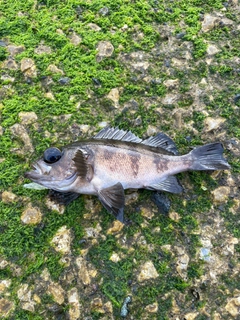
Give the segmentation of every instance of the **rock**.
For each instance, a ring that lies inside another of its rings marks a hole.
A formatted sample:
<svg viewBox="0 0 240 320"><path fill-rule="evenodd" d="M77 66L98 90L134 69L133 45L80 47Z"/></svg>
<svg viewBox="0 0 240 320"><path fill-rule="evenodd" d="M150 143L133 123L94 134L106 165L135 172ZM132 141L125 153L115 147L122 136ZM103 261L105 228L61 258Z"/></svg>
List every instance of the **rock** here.
<svg viewBox="0 0 240 320"><path fill-rule="evenodd" d="M207 48L207 54L210 55L214 55L221 51L222 50L218 49L218 47L214 45L210 44L209 44Z"/></svg>
<svg viewBox="0 0 240 320"><path fill-rule="evenodd" d="M170 80L165 80L163 83L167 88L171 90L177 88L179 85L179 79L168 79Z"/></svg>
<svg viewBox="0 0 240 320"><path fill-rule="evenodd" d="M64 85L66 85L70 83L71 79L67 77L63 77L58 80L59 84Z"/></svg>
<svg viewBox="0 0 240 320"><path fill-rule="evenodd" d="M14 59L10 57L11 58L9 58L3 62L2 68L4 69L17 70L18 70L18 65Z"/></svg>
<svg viewBox="0 0 240 320"><path fill-rule="evenodd" d="M194 312L190 312L192 313L188 313L184 315L183 319L186 320L193 320L197 317L199 313L197 312L198 313Z"/></svg>
<svg viewBox="0 0 240 320"><path fill-rule="evenodd" d="M35 310L35 308L36 302L32 300L32 292L33 291L29 290L29 285L27 284L22 284L17 292L18 299L20 300L21 305L22 309L32 312L36 311Z"/></svg>
<svg viewBox="0 0 240 320"><path fill-rule="evenodd" d="M132 69L133 67L134 71L138 71L142 73L145 73L148 69L150 65L148 61L140 61L138 62L132 63Z"/></svg>
<svg viewBox="0 0 240 320"><path fill-rule="evenodd" d="M76 46L80 44L82 42L82 38L74 32L70 35L70 36L69 38L71 43Z"/></svg>
<svg viewBox="0 0 240 320"><path fill-rule="evenodd" d="M57 283L53 282L48 286L48 294L51 294L53 296L53 300L59 304L60 305L64 303L64 292L63 288Z"/></svg>
<svg viewBox="0 0 240 320"><path fill-rule="evenodd" d="M174 104L178 101L179 97L178 94L166 94L164 98L162 99L162 103L166 105L170 105Z"/></svg>
<svg viewBox="0 0 240 320"><path fill-rule="evenodd" d="M80 319L80 302L79 304L80 297L79 297L77 288L72 288L72 289L68 291L68 295L69 309L69 316L70 320L76 320Z"/></svg>
<svg viewBox="0 0 240 320"><path fill-rule="evenodd" d="M24 74L25 77L29 77L30 78L35 77L37 76L37 72L35 64L33 60L34 59L27 58L23 58L21 61L21 70Z"/></svg>
<svg viewBox="0 0 240 320"><path fill-rule="evenodd" d="M10 76L11 75L5 74L1 76L1 80L13 83L15 80L15 78Z"/></svg>
<svg viewBox="0 0 240 320"><path fill-rule="evenodd" d="M39 46L35 48L34 52L39 55L44 54L51 54L52 52L52 51L51 47L47 46L43 44L40 44Z"/></svg>
<svg viewBox="0 0 240 320"><path fill-rule="evenodd" d="M3 135L3 128L4 127L0 126L0 136Z"/></svg>
<svg viewBox="0 0 240 320"><path fill-rule="evenodd" d="M151 198L152 200L156 205L157 206L160 213L167 215L171 206L171 203L167 196L164 193L160 192L154 192Z"/></svg>
<svg viewBox="0 0 240 320"><path fill-rule="evenodd" d="M11 203L16 201L17 200L17 196L13 193L12 192L4 191L1 196L3 204L4 203Z"/></svg>
<svg viewBox="0 0 240 320"><path fill-rule="evenodd" d="M181 216L176 212L170 212L169 214L169 218L173 220L174 221L178 222L181 218Z"/></svg>
<svg viewBox="0 0 240 320"><path fill-rule="evenodd" d="M1 317L5 318L9 316L11 312L15 309L15 306L13 302L4 298L0 298L0 317L3 318Z"/></svg>
<svg viewBox="0 0 240 320"><path fill-rule="evenodd" d="M205 130L206 132L210 132L210 131L218 129L226 120L227 119L219 117L217 118L208 117L206 118L205 118L204 122L205 126Z"/></svg>
<svg viewBox="0 0 240 320"><path fill-rule="evenodd" d="M225 310L229 313L230 313L232 317L237 318L239 316L240 312L240 296L239 296L235 298L232 298L230 299L225 307Z"/></svg>
<svg viewBox="0 0 240 320"><path fill-rule="evenodd" d="M20 112L18 115L20 119L21 123L21 124L26 125L28 125L34 123L38 120L38 118L35 112Z"/></svg>
<svg viewBox="0 0 240 320"><path fill-rule="evenodd" d="M219 24L220 20L218 17L208 14L205 14L204 16L204 20L202 22L202 31L206 33L207 32L208 32L214 28L215 26Z"/></svg>
<svg viewBox="0 0 240 320"><path fill-rule="evenodd" d="M24 211L21 216L21 221L25 224L32 225L40 223L42 219L42 214L39 208L35 207L32 207L31 203Z"/></svg>
<svg viewBox="0 0 240 320"><path fill-rule="evenodd" d="M21 45L22 46L13 45L9 45L5 48L7 48L7 50L12 57L13 57L22 52L25 50L25 47Z"/></svg>
<svg viewBox="0 0 240 320"><path fill-rule="evenodd" d="M88 23L87 26L91 29L95 31L100 31L101 30L101 26L100 28L97 24L92 23Z"/></svg>
<svg viewBox="0 0 240 320"><path fill-rule="evenodd" d="M52 92L46 92L45 94L44 92L44 97L46 97L46 98L51 100L54 101L55 99L55 98Z"/></svg>
<svg viewBox="0 0 240 320"><path fill-rule="evenodd" d="M84 285L88 285L91 283L91 279L96 276L97 272L96 270L90 267L90 265L87 265L86 260L81 256L79 256L76 260L76 264L79 270L78 275L78 277Z"/></svg>
<svg viewBox="0 0 240 320"><path fill-rule="evenodd" d="M140 272L137 277L137 279L139 282L143 282L143 281L151 279L155 279L155 278L159 277L159 276L152 262L153 261L148 261L142 265L141 268Z"/></svg>
<svg viewBox="0 0 240 320"><path fill-rule="evenodd" d="M154 217L154 213L153 211L150 207L140 206L140 211L142 216L148 219L152 219Z"/></svg>
<svg viewBox="0 0 240 320"><path fill-rule="evenodd" d="M124 318L128 315L128 304L131 303L132 299L132 297L131 296L127 296L123 303L123 305L122 305L120 313L121 317L125 317Z"/></svg>
<svg viewBox="0 0 240 320"><path fill-rule="evenodd" d="M119 92L118 88L114 88L112 89L111 89L107 96L107 98L113 101L114 102L114 106L117 107L119 106Z"/></svg>
<svg viewBox="0 0 240 320"><path fill-rule="evenodd" d="M149 125L146 132L146 135L149 137L156 134L157 132L158 134L158 130L155 126Z"/></svg>
<svg viewBox="0 0 240 320"><path fill-rule="evenodd" d="M189 260L190 260L188 255L185 253L182 255L178 256L177 265L176 269L180 275L181 277L186 278L186 271L188 267Z"/></svg>
<svg viewBox="0 0 240 320"><path fill-rule="evenodd" d="M86 238L91 239L91 238L95 238L99 237L100 233L102 229L99 223L98 223L95 228L91 227L87 228L85 228L85 232Z"/></svg>
<svg viewBox="0 0 240 320"><path fill-rule="evenodd" d="M100 41L97 46L97 50L98 52L96 56L97 63L103 60L103 58L107 57L111 57L114 51L114 48L110 41Z"/></svg>
<svg viewBox="0 0 240 320"><path fill-rule="evenodd" d="M103 16L105 16L109 14L109 8L105 6L106 7L102 7L99 11L99 14Z"/></svg>
<svg viewBox="0 0 240 320"><path fill-rule="evenodd" d="M72 238L70 229L66 229L68 228L66 226L62 226L57 232L51 241L51 245L53 245L54 249L59 252L63 254L70 254L71 250L71 244Z"/></svg>
<svg viewBox="0 0 240 320"><path fill-rule="evenodd" d="M145 307L145 310L150 313L157 313L158 311L158 304L156 301L155 303L148 305Z"/></svg>
<svg viewBox="0 0 240 320"><path fill-rule="evenodd" d="M0 294L4 292L7 288L9 288L12 282L12 280L8 279L4 279L6 280L0 280ZM1 310L0 313L1 315Z"/></svg>
<svg viewBox="0 0 240 320"><path fill-rule="evenodd" d="M213 196L213 201L214 199L215 204L222 203L226 203L228 199L230 192L230 188L226 186L221 186L219 187L213 191L211 192Z"/></svg>
<svg viewBox="0 0 240 320"><path fill-rule="evenodd" d="M63 214L65 210L65 206L56 202L52 201L49 197L47 197L46 202L46 206L51 210L56 211L60 214Z"/></svg>
<svg viewBox="0 0 240 320"><path fill-rule="evenodd" d="M53 73L58 74L58 73L63 75L64 74L63 70L59 69L58 67L52 64L50 64L47 69L47 71L49 71Z"/></svg>
<svg viewBox="0 0 240 320"><path fill-rule="evenodd" d="M112 234L120 232L123 228L124 226L125 225L118 220L114 220L113 225L112 227L108 229L107 234Z"/></svg>
<svg viewBox="0 0 240 320"><path fill-rule="evenodd" d="M109 259L114 262L116 263L121 260L120 256L116 253L114 251Z"/></svg>
<svg viewBox="0 0 240 320"><path fill-rule="evenodd" d="M92 309L101 308L103 305L102 301L100 297L98 297L94 298L91 302L91 305Z"/></svg>

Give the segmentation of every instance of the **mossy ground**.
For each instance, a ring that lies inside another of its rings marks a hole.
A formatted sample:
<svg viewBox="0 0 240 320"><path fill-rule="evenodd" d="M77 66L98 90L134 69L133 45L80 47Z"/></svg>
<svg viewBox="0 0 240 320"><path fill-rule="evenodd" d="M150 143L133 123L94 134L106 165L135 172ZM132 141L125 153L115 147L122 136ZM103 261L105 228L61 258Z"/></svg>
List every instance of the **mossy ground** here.
<svg viewBox="0 0 240 320"><path fill-rule="evenodd" d="M3 258L21 268L21 275L16 275L10 267L0 270L0 279L12 279L9 298L16 302L16 307L9 319L44 319L48 316L65 319L69 306L64 306L59 314L55 315L48 311L49 297L41 297L41 304L36 309L34 314L21 309L17 296L17 291L21 283L33 284L44 268L48 268L53 280L58 281L66 271L59 261L61 255L55 252L49 242L61 226L65 225L73 231L72 256L77 256L87 245L84 241L84 228L96 225L98 218L105 238L89 249L87 258L98 271L97 292L104 302L112 301L114 319L120 319L120 308L127 294L132 295L133 301L129 306L129 314L135 319L171 319L173 300L181 293L179 302L181 316L193 310L200 313L195 320L209 319L203 311L206 303L211 316L219 307L218 301L223 308L229 293L224 298L221 292L233 292L239 282L237 277L229 278L230 270L220 276L218 285L211 289L206 281L206 287L194 288L204 269L204 263L199 260L196 253L200 245L198 228L200 223L208 221L206 215L213 210L210 192L220 184L207 173L196 172L180 175L182 182L190 185L188 195L169 195L172 210L178 212L181 218L178 223L159 213L149 220L140 215L138 208L141 203L150 205L151 192L146 191L140 192L139 201L126 207L126 216L133 222L123 230L122 236L133 252L123 247L116 236L106 234L114 219L103 208L95 219L84 221L83 217L86 212L83 196L70 205L62 216L48 209L43 202L48 192L25 189L23 174L27 171L32 160L38 158L49 145L69 143L77 138L70 135L75 124L86 124L97 133L99 121L107 121L112 125L131 130L142 137L151 124L173 137L181 153L188 152L190 147L212 141L215 135L203 133L206 110L209 116L226 118L223 141L240 138L239 123L239 99L235 99L240 89L238 85L239 71L235 63L240 51L238 30L234 27L239 15L229 2L217 0L211 1L130 1L126 0L60 1L53 0L39 1L4 1L0 2L0 40L8 44L23 45L25 49L14 57L18 65L24 57L33 59L37 69L37 77L27 79L19 68L15 70L1 68L0 74L15 78L13 82L2 76L0 91L0 121L4 131L0 138L0 158L5 158L0 164L0 191L13 191L21 200L11 203L0 202L0 253ZM19 156L10 150L21 145L21 141L13 138L10 127L20 121L18 114L23 111L34 111L38 117L38 128L34 124L27 127L35 149L34 155L26 154ZM176 273L176 258L161 246L165 245L182 246L191 258L185 280ZM233 237L239 237L238 216L231 211L234 202L230 201L220 208L213 206L224 220L224 227ZM233 25L222 26L205 33L201 32L201 24L204 14L219 11L233 21ZM33 205L38 206L44 214L42 222L35 226L23 225L20 218L26 204L23 197L29 197ZM146 73L132 70L131 64L125 64L121 56L140 51L147 56L149 67ZM136 273L142 263L148 260L152 261L159 275L157 279L141 284L136 281ZM161 105L161 99L169 92L162 82L169 79L179 79L179 100L172 105ZM195 106L192 84L199 84L203 77L215 84L211 92L205 89L200 97L203 109ZM114 47L113 55L97 63L97 44L103 40L110 41ZM82 315L101 320L101 313L89 309L93 296L83 292L80 298L85 308ZM183 57L187 49L192 57L187 68L179 68L167 63L173 58ZM192 123L197 132L186 126L176 127L172 113L179 108L185 111L183 123ZM231 164L233 180L240 174L239 160L228 150L226 156ZM59 84L60 74L53 74L47 69L50 64L57 65L71 81L65 85ZM112 102L106 96L112 88L120 88L120 109L115 109ZM208 41L222 48L212 59L210 64L206 63ZM149 316L143 308L154 302L158 302L158 313ZM51 54L36 54L34 50L41 43L51 47ZM0 47L0 60L3 64L10 56L5 45ZM70 42L73 31L81 37L81 43L76 46ZM124 257L117 264L109 260L113 251ZM168 52L161 50L172 38L173 50ZM67 122L54 117L71 113L71 118ZM89 23L96 23L102 30L96 31L89 27ZM135 107L124 107L131 99L135 100ZM42 85L47 76L52 79L51 84ZM51 91L55 100L47 98L45 93ZM134 237L137 233L145 239L144 243ZM109 8L106 15L99 11L105 7ZM201 299L197 298L195 291L201 292ZM229 319L229 314L223 314L222 319ZM236 256L229 263L236 265ZM152 232L159 227L161 233ZM139 119L139 125L135 125L135 119ZM172 31L166 34L164 29ZM178 39L180 33L184 34Z"/></svg>

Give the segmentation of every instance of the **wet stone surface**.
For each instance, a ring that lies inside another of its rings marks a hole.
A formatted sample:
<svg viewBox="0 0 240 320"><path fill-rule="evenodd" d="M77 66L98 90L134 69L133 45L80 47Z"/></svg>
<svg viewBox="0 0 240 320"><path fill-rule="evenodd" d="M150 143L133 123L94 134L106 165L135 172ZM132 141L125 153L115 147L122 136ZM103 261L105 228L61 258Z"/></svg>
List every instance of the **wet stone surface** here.
<svg viewBox="0 0 240 320"><path fill-rule="evenodd" d="M240 116L239 58L240 8L237 0L225 2L217 1L177 1L109 1L104 3L94 0L77 3L73 1L27 1L0 2L1 21L3 25L0 46L0 319L105 320L111 319L228 320L239 320L240 304L239 252L240 174L239 158L240 152L239 120ZM126 190L125 213L126 223L119 222L104 209L96 196L82 195L67 206L59 205L48 192L25 178L24 174L46 149L52 146L60 148L82 139L89 138L108 125L131 131L143 140L162 131L174 140L180 155L187 153L197 146L213 142L222 142L225 157L232 169L220 171L184 172L177 176L184 189L180 194L142 190Z"/></svg>

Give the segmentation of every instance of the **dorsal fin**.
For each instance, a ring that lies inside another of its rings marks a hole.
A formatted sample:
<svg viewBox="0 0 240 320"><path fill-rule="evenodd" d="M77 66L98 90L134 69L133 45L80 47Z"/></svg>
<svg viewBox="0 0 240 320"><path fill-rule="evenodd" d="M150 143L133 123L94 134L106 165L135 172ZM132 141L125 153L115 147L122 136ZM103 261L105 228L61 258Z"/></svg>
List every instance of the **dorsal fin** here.
<svg viewBox="0 0 240 320"><path fill-rule="evenodd" d="M165 134L161 132L156 135L151 137L141 142L142 144L147 145L158 148L161 148L175 155L179 154L178 153L177 148L175 144L171 138L170 138Z"/></svg>
<svg viewBox="0 0 240 320"><path fill-rule="evenodd" d="M130 131L125 131L118 128L104 127L96 136L95 134L94 139L99 139L118 140L132 142L139 143L143 140L141 139L135 135Z"/></svg>

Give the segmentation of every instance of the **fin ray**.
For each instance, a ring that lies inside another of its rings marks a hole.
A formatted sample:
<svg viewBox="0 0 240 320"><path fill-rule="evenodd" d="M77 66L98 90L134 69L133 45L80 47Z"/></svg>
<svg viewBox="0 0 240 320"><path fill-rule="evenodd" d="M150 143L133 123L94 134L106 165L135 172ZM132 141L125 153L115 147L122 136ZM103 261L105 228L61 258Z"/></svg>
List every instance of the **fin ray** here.
<svg viewBox="0 0 240 320"><path fill-rule="evenodd" d="M177 148L175 144L171 138L170 138L165 134L161 132L157 134L157 135L149 137L150 138L146 139L140 143L142 144L154 147L163 149L167 151L172 154L177 155L178 153Z"/></svg>
<svg viewBox="0 0 240 320"><path fill-rule="evenodd" d="M149 185L151 186L145 187L146 189L155 190L161 190L166 191L172 193L179 193L183 192L183 188L175 176L168 176L165 180L158 183L153 184Z"/></svg>

